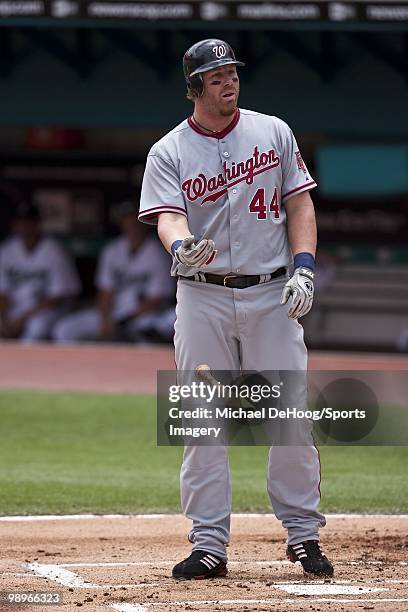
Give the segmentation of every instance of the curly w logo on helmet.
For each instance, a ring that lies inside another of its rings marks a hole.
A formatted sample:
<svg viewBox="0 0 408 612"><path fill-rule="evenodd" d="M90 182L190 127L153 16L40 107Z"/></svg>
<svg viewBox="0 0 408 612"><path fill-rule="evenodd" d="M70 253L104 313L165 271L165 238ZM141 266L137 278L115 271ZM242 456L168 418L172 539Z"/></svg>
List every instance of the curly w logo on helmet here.
<svg viewBox="0 0 408 612"><path fill-rule="evenodd" d="M225 46L223 45L216 45L218 46L214 46L212 50L215 54L218 60L226 56L227 50Z"/></svg>

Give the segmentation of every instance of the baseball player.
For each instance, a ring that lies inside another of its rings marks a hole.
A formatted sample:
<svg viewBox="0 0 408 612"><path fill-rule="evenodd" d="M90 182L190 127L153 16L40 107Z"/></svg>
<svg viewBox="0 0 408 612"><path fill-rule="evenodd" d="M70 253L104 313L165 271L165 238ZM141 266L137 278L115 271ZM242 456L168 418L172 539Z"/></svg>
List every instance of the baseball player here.
<svg viewBox="0 0 408 612"><path fill-rule="evenodd" d="M115 207L115 215L121 230L121 236L110 241L101 253L96 276L96 284L98 291L97 302L95 306L68 315L60 320L54 328L54 339L60 343L69 343L81 340L113 340L118 339L132 341L143 340L146 331L153 331L161 337L168 339L172 338L175 318L174 307L166 308L166 304L174 294L174 284L169 275L170 259L156 239L148 236L145 226L138 221L138 205L131 201L124 201Z"/></svg>
<svg viewBox="0 0 408 612"><path fill-rule="evenodd" d="M241 65L229 44L221 40L209 39L194 44L184 55L183 65L188 97L195 105L192 115L154 144L149 153L143 180L140 219L158 225L158 233L165 247L173 256L172 274L178 277L175 335L176 364L179 370L192 370L200 364L208 364L216 370L307 370L307 356L302 327L298 321L312 307L316 238L315 214L309 192L316 184L303 161L293 134L288 125L276 117L238 108L239 82L237 67ZM193 546L191 555L173 568L173 577L179 579L204 578L226 575L231 511L230 476L226 446L186 446L181 471L181 499L183 512L193 521L189 539ZM318 452L311 440L308 446L275 446L270 449L267 480L270 499L276 515L288 532L287 555L292 562L299 560L305 571L316 576L331 577L334 568L319 547L319 528L325 526L325 518L318 510L320 495L320 469Z"/></svg>
<svg viewBox="0 0 408 612"><path fill-rule="evenodd" d="M14 236L4 242L0 249L0 335L4 338L19 338L25 342L49 339L53 325L66 312L72 298L80 292L80 283L75 269L70 259L56 240L41 235L39 224L40 219L38 209L29 204L23 203L17 207L14 217Z"/></svg>

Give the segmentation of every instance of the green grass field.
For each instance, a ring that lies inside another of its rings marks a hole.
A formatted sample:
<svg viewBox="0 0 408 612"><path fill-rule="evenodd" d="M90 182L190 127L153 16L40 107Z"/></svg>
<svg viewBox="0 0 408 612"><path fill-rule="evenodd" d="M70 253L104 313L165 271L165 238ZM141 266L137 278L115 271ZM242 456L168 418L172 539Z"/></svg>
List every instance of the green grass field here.
<svg viewBox="0 0 408 612"><path fill-rule="evenodd" d="M149 396L111 395L67 393L2 391L0 395L1 430L0 447L0 514L76 513L81 512L112 513L179 512L179 470L182 448L156 447L156 420L155 399ZM322 510L335 512L408 512L408 447L325 447L321 449L322 469ZM233 511L271 511L266 491L266 448L234 447L229 450L233 481Z"/></svg>

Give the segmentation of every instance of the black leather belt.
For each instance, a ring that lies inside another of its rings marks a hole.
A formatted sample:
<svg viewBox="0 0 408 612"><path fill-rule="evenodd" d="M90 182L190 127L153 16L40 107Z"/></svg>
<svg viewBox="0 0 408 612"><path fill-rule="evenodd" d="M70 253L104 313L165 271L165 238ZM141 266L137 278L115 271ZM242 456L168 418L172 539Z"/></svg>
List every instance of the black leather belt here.
<svg viewBox="0 0 408 612"><path fill-rule="evenodd" d="M184 276L179 276L180 279L191 281L214 284L236 289L244 289L256 285L266 283L275 278L277 278L286 274L286 267L281 267L275 271L267 274L242 276L231 273L227 274L226 276L200 272L188 277Z"/></svg>

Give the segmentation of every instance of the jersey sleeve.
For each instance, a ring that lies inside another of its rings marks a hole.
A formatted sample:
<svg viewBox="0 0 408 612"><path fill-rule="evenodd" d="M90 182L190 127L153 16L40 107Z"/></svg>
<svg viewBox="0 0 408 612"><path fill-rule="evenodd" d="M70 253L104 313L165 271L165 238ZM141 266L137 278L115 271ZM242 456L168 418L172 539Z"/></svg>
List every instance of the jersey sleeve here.
<svg viewBox="0 0 408 612"><path fill-rule="evenodd" d="M181 190L180 181L177 171L173 164L152 151L148 156L142 184L140 207L139 220L148 223L153 224L157 223L157 215L163 212L169 212L181 214L187 216L183 195Z"/></svg>
<svg viewBox="0 0 408 612"><path fill-rule="evenodd" d="M284 123L285 127L283 137L282 162L282 202L284 202L293 196L312 189L317 186L315 181L311 176L303 160L295 138L291 129Z"/></svg>
<svg viewBox="0 0 408 612"><path fill-rule="evenodd" d="M50 275L47 290L48 297L60 297L77 295L80 291L80 283L73 261L59 244L53 243L50 247Z"/></svg>

